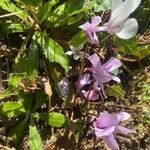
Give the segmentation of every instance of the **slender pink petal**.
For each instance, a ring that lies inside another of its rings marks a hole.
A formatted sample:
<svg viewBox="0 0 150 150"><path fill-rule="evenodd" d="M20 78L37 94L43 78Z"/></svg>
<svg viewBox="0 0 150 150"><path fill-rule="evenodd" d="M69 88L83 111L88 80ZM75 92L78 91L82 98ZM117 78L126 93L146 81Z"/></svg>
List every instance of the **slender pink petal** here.
<svg viewBox="0 0 150 150"><path fill-rule="evenodd" d="M108 146L111 150L119 150L119 147L117 141L115 139L113 134L108 135L110 136L105 136L101 138L104 140L104 141Z"/></svg>
<svg viewBox="0 0 150 150"><path fill-rule="evenodd" d="M100 16L94 16L96 17L92 17L92 19L91 23L93 27L95 27L99 25L100 22L101 24L102 20Z"/></svg>
<svg viewBox="0 0 150 150"><path fill-rule="evenodd" d="M92 63L93 67L96 67L100 61L98 55L96 53L88 57L89 61Z"/></svg>
<svg viewBox="0 0 150 150"><path fill-rule="evenodd" d="M82 29L85 31L88 30L91 26L92 25L88 22L87 22L82 25L78 27Z"/></svg>
<svg viewBox="0 0 150 150"><path fill-rule="evenodd" d="M113 57L111 57L106 63L102 65L102 66L108 70L110 72L120 67L121 66L121 62L117 59Z"/></svg>
<svg viewBox="0 0 150 150"><path fill-rule="evenodd" d="M128 113L126 112L121 112L117 114L116 115L116 116L119 122L122 121L124 121L130 118L132 116Z"/></svg>
<svg viewBox="0 0 150 150"><path fill-rule="evenodd" d="M115 126L109 127L111 128L100 129L95 126L94 128L96 137L99 137L108 136L114 132L115 130Z"/></svg>
<svg viewBox="0 0 150 150"><path fill-rule="evenodd" d="M116 133L117 133L125 135L132 133L137 133L133 130L129 129L119 125L117 127L116 125L115 132Z"/></svg>

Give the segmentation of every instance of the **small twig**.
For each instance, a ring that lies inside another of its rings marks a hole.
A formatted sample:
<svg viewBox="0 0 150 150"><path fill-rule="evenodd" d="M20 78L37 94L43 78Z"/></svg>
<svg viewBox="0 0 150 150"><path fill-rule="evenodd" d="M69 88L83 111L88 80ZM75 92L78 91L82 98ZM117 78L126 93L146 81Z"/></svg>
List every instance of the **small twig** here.
<svg viewBox="0 0 150 150"><path fill-rule="evenodd" d="M12 16L22 13L24 11L17 11L19 12L8 13L10 14L1 15L0 18L3 18Z"/></svg>

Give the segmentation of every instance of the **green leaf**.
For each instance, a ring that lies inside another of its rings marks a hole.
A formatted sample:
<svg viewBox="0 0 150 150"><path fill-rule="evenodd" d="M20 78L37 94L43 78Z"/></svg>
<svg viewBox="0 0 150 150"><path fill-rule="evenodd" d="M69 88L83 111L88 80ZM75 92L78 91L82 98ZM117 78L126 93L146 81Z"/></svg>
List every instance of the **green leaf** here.
<svg viewBox="0 0 150 150"><path fill-rule="evenodd" d="M20 123L13 129L12 130L9 135L10 136L17 142L20 141L23 135L23 133L26 123L26 119L25 119Z"/></svg>
<svg viewBox="0 0 150 150"><path fill-rule="evenodd" d="M26 112L27 113L31 112L33 108L32 105L33 105L33 101L35 97L36 96L32 93L24 93L23 91L19 91L17 97L18 102L22 103L24 108Z"/></svg>
<svg viewBox="0 0 150 150"><path fill-rule="evenodd" d="M14 15L15 15L24 20L26 20L28 16L27 15L25 11L24 13L24 11L20 9L16 6L9 0L1 0L0 3L0 8L1 8L10 12L15 13Z"/></svg>
<svg viewBox="0 0 150 150"><path fill-rule="evenodd" d="M137 50L135 54L135 57L136 55L139 59L143 59L143 58L150 55L150 45L145 45L143 46L138 46Z"/></svg>
<svg viewBox="0 0 150 150"><path fill-rule="evenodd" d="M39 114L39 119L40 119L48 123L50 126L56 127L60 128L58 127L64 127L66 125L67 121L66 117L62 114L61 113L53 112L52 113L44 114Z"/></svg>
<svg viewBox="0 0 150 150"><path fill-rule="evenodd" d="M21 114L25 113L25 110L22 103L12 102L6 102L0 106L0 114L4 116L11 117L15 117Z"/></svg>
<svg viewBox="0 0 150 150"><path fill-rule="evenodd" d="M39 57L39 54L37 45L33 40L29 48L29 51L28 56L24 57L26 56L20 56L17 60L15 66L15 70L16 68L17 72L22 73L24 72L27 73L28 76L32 77L36 77L38 74Z"/></svg>
<svg viewBox="0 0 150 150"><path fill-rule="evenodd" d="M31 120L31 122L29 126L29 144L30 150L43 150L43 146L41 137L36 127L33 122L33 120Z"/></svg>
<svg viewBox="0 0 150 150"><path fill-rule="evenodd" d="M24 3L24 4L28 6L28 5L33 6L37 6L43 1L41 0L18 0L20 1Z"/></svg>
<svg viewBox="0 0 150 150"><path fill-rule="evenodd" d="M111 7L112 0L96 0L94 6L94 12L106 11L112 8Z"/></svg>
<svg viewBox="0 0 150 150"><path fill-rule="evenodd" d="M58 0L51 0L46 2L45 2L40 5L38 9L38 13L37 16L40 22L41 23L48 18L50 12L53 6L58 3Z"/></svg>
<svg viewBox="0 0 150 150"><path fill-rule="evenodd" d="M68 44L75 47L78 47L85 44L87 40L87 39L84 32L82 31L79 32L75 35L73 36L71 40L70 40Z"/></svg>
<svg viewBox="0 0 150 150"><path fill-rule="evenodd" d="M12 74L9 79L8 88L0 95L0 99L4 99L6 97L13 95L15 95L17 91L16 90L18 87L19 82L24 76L25 78L25 74L21 73L16 73L18 74Z"/></svg>
<svg viewBox="0 0 150 150"><path fill-rule="evenodd" d="M36 39L39 44L39 47L40 45L42 51L45 56L45 58L46 58L51 62L56 62L60 64L65 70L67 72L69 69L69 63L67 55L63 52L63 48L55 41L49 37L44 33L40 32L42 33L38 33L38 31L34 38Z"/></svg>
<svg viewBox="0 0 150 150"><path fill-rule="evenodd" d="M0 25L1 31L0 36L6 36L7 34L21 32L25 32L27 30L27 26L26 26L22 24L17 23L13 23L13 22L9 20L9 21L5 23L3 22L1 26Z"/></svg>
<svg viewBox="0 0 150 150"><path fill-rule="evenodd" d="M114 43L119 49L121 51L129 55L134 55L136 53L137 49L137 42L136 37L134 37L130 39L126 40L118 38L120 37L115 36L114 39Z"/></svg>
<svg viewBox="0 0 150 150"><path fill-rule="evenodd" d="M108 96L113 96L119 98L123 98L125 94L121 87L118 85L111 85L113 86L109 86L106 88L106 92Z"/></svg>
<svg viewBox="0 0 150 150"><path fill-rule="evenodd" d="M65 24L70 25L73 23L77 22L78 21L82 18L81 15L86 12L94 6L94 2L92 1L86 1L85 3L85 0L67 0L69 1L65 2L58 7L53 11L51 12L49 16L51 16L48 19L51 23L53 26L57 27Z"/></svg>
<svg viewBox="0 0 150 150"><path fill-rule="evenodd" d="M38 91L36 94L36 101L34 109L35 110L41 107L43 103L47 101L48 99L48 95L42 91Z"/></svg>
<svg viewBox="0 0 150 150"><path fill-rule="evenodd" d="M83 130L83 128L82 124L78 121L77 123L76 121L75 128L75 140L77 144L79 141L80 136Z"/></svg>
<svg viewBox="0 0 150 150"><path fill-rule="evenodd" d="M150 55L150 45L139 46L137 45L137 41L136 37L134 37L130 39L127 40L121 39L116 36L114 38L114 43L119 49L121 51L126 54L135 56L136 57L140 59L144 58L145 57Z"/></svg>

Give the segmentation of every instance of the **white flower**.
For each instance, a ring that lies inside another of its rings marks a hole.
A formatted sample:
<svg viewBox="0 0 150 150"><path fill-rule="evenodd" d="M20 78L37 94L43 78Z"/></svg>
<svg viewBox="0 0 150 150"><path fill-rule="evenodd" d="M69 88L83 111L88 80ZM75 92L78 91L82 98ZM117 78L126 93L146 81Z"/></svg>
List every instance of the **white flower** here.
<svg viewBox="0 0 150 150"><path fill-rule="evenodd" d="M112 0L112 10L109 21L106 23L105 23L103 27L101 27L99 28L103 31L106 31L111 34L115 34L120 38L124 39L128 39L132 37L137 33L138 29L138 24L135 18L132 18L128 19L128 18L133 11L138 7L141 2L141 0L124 0L126 1L120 0Z"/></svg>
<svg viewBox="0 0 150 150"><path fill-rule="evenodd" d="M70 46L71 51L67 51L66 54L70 56L71 55L73 55L74 59L77 60L80 58L83 58L84 54L85 53L79 50L82 50L83 46L82 44L81 46L77 47Z"/></svg>

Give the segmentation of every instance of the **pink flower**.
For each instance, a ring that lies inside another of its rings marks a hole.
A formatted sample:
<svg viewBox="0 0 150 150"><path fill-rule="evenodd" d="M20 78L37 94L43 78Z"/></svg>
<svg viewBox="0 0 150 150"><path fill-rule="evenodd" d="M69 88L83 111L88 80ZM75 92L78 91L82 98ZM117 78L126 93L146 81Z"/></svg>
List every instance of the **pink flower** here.
<svg viewBox="0 0 150 150"><path fill-rule="evenodd" d="M126 135L131 133L135 133L135 131L133 130L131 130L120 125L120 122L123 121L127 120L131 115L129 113L123 112L118 113L114 115L109 114L105 112L103 112L103 114L102 112L98 118L97 117L95 122L94 120L94 129L96 137L98 137L102 138L107 145L113 150L118 150L119 148L118 144L114 137L113 133L115 134L119 133L120 134Z"/></svg>
<svg viewBox="0 0 150 150"><path fill-rule="evenodd" d="M114 80L118 82L120 82L120 79L110 73L116 69L121 66L121 62L118 59L114 58L113 57L108 60L105 64L101 65L101 62L97 54L94 54L89 57L88 58L92 65L93 66L89 69L86 69L92 72L90 73L86 73L81 76L79 84L79 88L82 89L82 92L84 96L87 100L91 100L94 101L99 99L100 97L102 100L104 96L106 99L106 95L104 90L104 86L103 84L110 81L110 80ZM90 86L89 90L85 90L83 89L85 85L90 85Z"/></svg>
<svg viewBox="0 0 150 150"><path fill-rule="evenodd" d="M88 58L92 64L92 66L91 70L93 74L93 76L98 82L103 83L109 82L111 80L115 80L116 82L120 82L120 79L119 78L115 76L110 74L112 71L120 67L121 66L121 62L117 59L113 57L110 58L105 64L101 65L101 62L97 54L94 54L92 55Z"/></svg>
<svg viewBox="0 0 150 150"><path fill-rule="evenodd" d="M96 32L100 31L98 28L99 23L101 23L101 17L98 16L92 17L92 19L91 23L87 22L84 24L78 27L84 30L88 39L89 43L93 44L98 43L99 43L98 38L96 34Z"/></svg>

